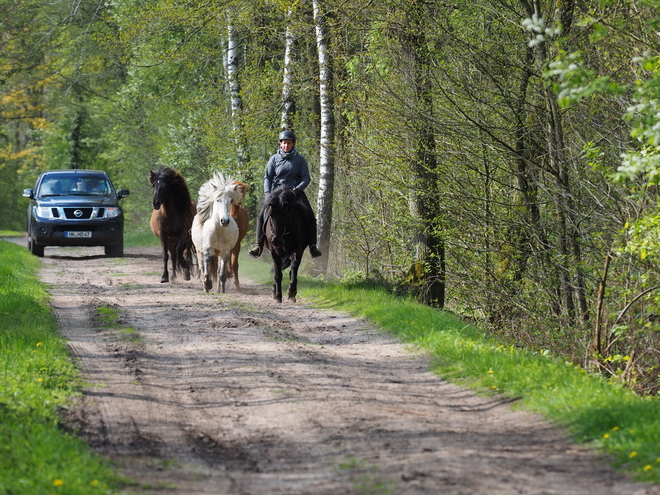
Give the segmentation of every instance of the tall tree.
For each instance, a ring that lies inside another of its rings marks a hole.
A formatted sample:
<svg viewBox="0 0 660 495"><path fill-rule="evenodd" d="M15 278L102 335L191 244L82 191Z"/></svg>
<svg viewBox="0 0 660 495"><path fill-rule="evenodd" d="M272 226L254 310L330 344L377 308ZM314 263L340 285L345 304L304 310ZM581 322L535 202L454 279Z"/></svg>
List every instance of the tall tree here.
<svg viewBox="0 0 660 495"><path fill-rule="evenodd" d="M239 73L239 44L235 27L230 17L231 13L228 13L227 34L227 70L231 101L232 121L236 146L239 170L244 169L249 161L249 157L243 121L243 99L242 101Z"/></svg>
<svg viewBox="0 0 660 495"><path fill-rule="evenodd" d="M282 130L289 130L293 129L294 123L294 119L296 110L295 99L293 92L293 76L294 54L295 38L291 26L291 22L286 22L285 45L283 68L282 93L282 102L281 121L280 126ZM287 10L287 20L290 21L293 16L293 12L290 6Z"/></svg>
<svg viewBox="0 0 660 495"><path fill-rule="evenodd" d="M445 300L445 245L440 210L438 183L438 168L434 119L434 107L432 81L430 73L432 63L430 50L425 33L427 29L424 21L429 15L427 0L412 0L406 7L406 25L403 31L403 45L408 52L411 68L414 99L413 126L414 151L412 169L415 179L414 200L415 216L420 217L422 229L418 236L420 246L417 261L424 267L423 272L425 283L424 298L427 303L442 308Z"/></svg>
<svg viewBox="0 0 660 495"><path fill-rule="evenodd" d="M332 224L335 173L335 133L333 64L330 46L330 35L327 16L319 0L313 0L313 12L315 24L316 42L318 52L320 99L321 111L320 154L320 173L318 195L318 224L319 246L324 255L320 259L317 270L324 274L327 270Z"/></svg>

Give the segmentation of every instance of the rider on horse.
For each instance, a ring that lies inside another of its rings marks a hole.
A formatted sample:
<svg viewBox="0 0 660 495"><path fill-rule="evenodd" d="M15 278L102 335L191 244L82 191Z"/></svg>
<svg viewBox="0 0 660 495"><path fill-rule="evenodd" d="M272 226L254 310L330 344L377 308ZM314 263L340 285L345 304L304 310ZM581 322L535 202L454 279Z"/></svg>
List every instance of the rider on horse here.
<svg viewBox="0 0 660 495"><path fill-rule="evenodd" d="M296 193L302 207L301 210L308 226L310 255L314 258L323 255L316 245L317 229L316 218L304 190L310 182L310 177L308 165L304 157L295 150L296 137L293 131L285 130L279 134L279 151L271 157L266 167L264 182L264 192L267 196L274 188L283 187L291 189ZM264 222L264 209L262 208L257 221L256 244L247 252L254 257L259 257L262 253L264 242L263 226Z"/></svg>

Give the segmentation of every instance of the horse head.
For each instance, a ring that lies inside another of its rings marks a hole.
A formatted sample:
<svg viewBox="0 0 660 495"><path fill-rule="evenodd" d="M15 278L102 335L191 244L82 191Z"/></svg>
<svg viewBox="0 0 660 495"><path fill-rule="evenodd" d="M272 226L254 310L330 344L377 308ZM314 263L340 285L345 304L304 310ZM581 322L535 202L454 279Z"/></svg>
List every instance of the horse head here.
<svg viewBox="0 0 660 495"><path fill-rule="evenodd" d="M159 210L161 205L163 204L169 192L169 183L166 178L177 172L167 167L161 166L156 171L150 170L149 175L149 180L152 186L153 190L152 207L153 205L154 210Z"/></svg>
<svg viewBox="0 0 660 495"><path fill-rule="evenodd" d="M167 190L168 186L161 178L157 178L152 182L153 192L152 205L154 210L159 210L165 199L167 195Z"/></svg>
<svg viewBox="0 0 660 495"><path fill-rule="evenodd" d="M191 199L188 187L184 177L175 170L171 168L160 165L157 170L150 170L149 175L149 180L153 189L153 194L152 203L154 210L159 210L162 205L169 199L173 200L174 207L178 213L182 213L187 209Z"/></svg>
<svg viewBox="0 0 660 495"><path fill-rule="evenodd" d="M213 177L200 187L197 209L200 219L204 222L213 217L223 226L227 226L231 220L231 216L232 206L241 204L246 192L247 185L240 182L232 180L217 172L215 172Z"/></svg>
<svg viewBox="0 0 660 495"><path fill-rule="evenodd" d="M266 199L265 219L267 220L268 228L267 236L269 237L269 243L275 247L282 246L284 236L287 232L287 226L290 227L289 222L291 215L295 213L295 209L298 204L297 196L293 190L284 188L278 188L271 192Z"/></svg>

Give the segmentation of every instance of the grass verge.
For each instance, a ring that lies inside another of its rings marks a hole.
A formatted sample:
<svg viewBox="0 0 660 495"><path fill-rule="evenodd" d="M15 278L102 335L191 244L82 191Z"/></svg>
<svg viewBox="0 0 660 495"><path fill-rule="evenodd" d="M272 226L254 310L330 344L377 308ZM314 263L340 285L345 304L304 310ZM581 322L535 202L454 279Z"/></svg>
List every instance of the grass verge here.
<svg viewBox="0 0 660 495"><path fill-rule="evenodd" d="M48 296L44 286L38 281L37 272L40 261L25 249L9 242L0 241L0 314L3 323L0 329L0 493L15 494L33 494L58 493L76 495L111 493L119 484L111 470L79 439L60 428L58 411L74 396L80 393L81 385L78 372L71 362L64 341L58 336L56 323L48 305Z"/></svg>
<svg viewBox="0 0 660 495"><path fill-rule="evenodd" d="M6 230L0 229L0 238L13 237L21 237L25 235L25 233L20 231Z"/></svg>
<svg viewBox="0 0 660 495"><path fill-rule="evenodd" d="M425 350L433 357L433 370L443 378L484 393L517 398L516 406L538 413L569 430L577 442L586 444L610 455L615 467L632 474L640 481L660 482L660 402L655 398L640 398L622 387L544 353L534 353L502 345L475 327L450 314L390 294L385 289L362 283L329 283L302 276L299 282L299 295L312 300L317 306L346 312L369 320L406 342ZM272 284L269 264L246 259L241 268L245 276L259 282Z"/></svg>

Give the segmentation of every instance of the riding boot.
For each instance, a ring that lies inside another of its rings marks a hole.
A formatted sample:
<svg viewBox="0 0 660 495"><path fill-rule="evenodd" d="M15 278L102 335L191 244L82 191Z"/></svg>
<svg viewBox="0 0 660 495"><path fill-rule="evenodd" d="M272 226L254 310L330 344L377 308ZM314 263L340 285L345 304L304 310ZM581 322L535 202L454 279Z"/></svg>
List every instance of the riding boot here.
<svg viewBox="0 0 660 495"><path fill-rule="evenodd" d="M315 218L313 214L309 217L309 249L311 257L314 258L322 256L322 252L319 249L316 244L317 234L317 223Z"/></svg>
<svg viewBox="0 0 660 495"><path fill-rule="evenodd" d="M264 243L263 226L263 211L259 216L257 221L257 225L256 236L257 243L249 249L248 254L257 259L261 255L263 248Z"/></svg>

